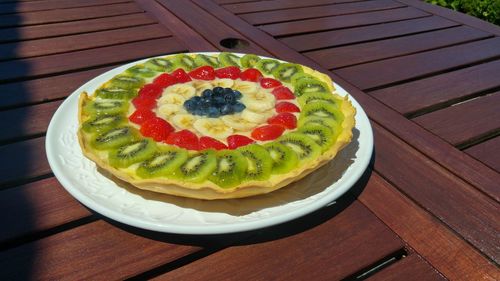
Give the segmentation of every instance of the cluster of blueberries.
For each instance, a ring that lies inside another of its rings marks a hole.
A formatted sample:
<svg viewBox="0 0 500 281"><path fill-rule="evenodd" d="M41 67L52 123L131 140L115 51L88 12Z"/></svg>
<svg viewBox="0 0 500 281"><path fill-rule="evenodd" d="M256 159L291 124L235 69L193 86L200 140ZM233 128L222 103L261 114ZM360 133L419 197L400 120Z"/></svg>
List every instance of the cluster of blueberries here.
<svg viewBox="0 0 500 281"><path fill-rule="evenodd" d="M184 106L188 112L194 115L208 116L214 118L243 111L245 109L245 105L237 101L243 96L240 92L229 88L216 87L212 89L207 89L202 92L201 96L194 96L184 102Z"/></svg>

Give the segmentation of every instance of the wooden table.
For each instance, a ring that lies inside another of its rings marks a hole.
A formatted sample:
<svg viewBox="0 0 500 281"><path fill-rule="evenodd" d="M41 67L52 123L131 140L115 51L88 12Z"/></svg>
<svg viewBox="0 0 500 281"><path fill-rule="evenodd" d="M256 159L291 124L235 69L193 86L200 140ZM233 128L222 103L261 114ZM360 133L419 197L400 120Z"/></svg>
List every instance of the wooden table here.
<svg viewBox="0 0 500 281"><path fill-rule="evenodd" d="M499 280L500 242L499 202L500 188L500 28L468 16L413 0L279 0L263 1L241 0L199 0L185 1L163 0L52 0L22 1L0 0L0 122L1 126L0 145L0 279L97 280L131 279L186 280L429 280ZM179 52L220 50L254 53L305 64L327 73L359 101L371 119L375 138L375 150L371 167L356 185L333 205L291 222L259 230L236 234L197 236L156 233L137 229L110 220L85 208L68 194L53 175L46 159L44 146L46 129L53 114L65 97L86 81L118 65L146 57ZM248 43L229 48L219 45L224 38L237 38Z"/></svg>

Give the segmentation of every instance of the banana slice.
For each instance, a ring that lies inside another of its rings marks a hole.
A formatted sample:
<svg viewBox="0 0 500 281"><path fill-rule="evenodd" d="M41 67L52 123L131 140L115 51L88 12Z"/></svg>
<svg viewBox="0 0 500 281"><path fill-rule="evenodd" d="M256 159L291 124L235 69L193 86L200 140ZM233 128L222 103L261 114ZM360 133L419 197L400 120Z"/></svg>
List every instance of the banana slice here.
<svg viewBox="0 0 500 281"><path fill-rule="evenodd" d="M176 84L166 88L163 93L164 96L171 94L176 94L180 95L185 98L183 99L188 99L195 95L196 91L195 87L192 86L188 84Z"/></svg>
<svg viewBox="0 0 500 281"><path fill-rule="evenodd" d="M251 95L257 93L258 89L257 84L254 82L247 81L235 80L232 89L241 92L242 94Z"/></svg>
<svg viewBox="0 0 500 281"><path fill-rule="evenodd" d="M221 140L224 140L233 133L233 129L225 124L224 122L219 119L209 118L201 118L194 122L193 126L201 135L208 136Z"/></svg>
<svg viewBox="0 0 500 281"><path fill-rule="evenodd" d="M193 129L193 125L194 123L198 118L193 115L189 114L176 114L178 115L174 115L171 120L174 125L175 126L180 129L186 129L191 130Z"/></svg>
<svg viewBox="0 0 500 281"><path fill-rule="evenodd" d="M223 79L217 79L212 81L211 83L213 87L217 87L228 88L232 87L234 83L234 80L226 78L221 78Z"/></svg>
<svg viewBox="0 0 500 281"><path fill-rule="evenodd" d="M263 90L262 90L252 95L244 95L241 99L242 103L249 109L253 111L259 112L263 112L271 109L274 108L275 104L275 97L267 92Z"/></svg>
<svg viewBox="0 0 500 281"><path fill-rule="evenodd" d="M207 89L212 89L213 87L211 82L210 81L196 80L198 81L193 81L193 86L197 95L201 95L202 92Z"/></svg>
<svg viewBox="0 0 500 281"><path fill-rule="evenodd" d="M221 117L221 120L228 126L236 130L241 131L249 131L258 126L259 123L251 122L241 117L243 116L239 115L234 114L236 115L228 115Z"/></svg>
<svg viewBox="0 0 500 281"><path fill-rule="evenodd" d="M183 105L186 99L182 95L173 93L169 93L169 94L162 95L162 97L158 100L158 104L160 105L167 104Z"/></svg>
<svg viewBox="0 0 500 281"><path fill-rule="evenodd" d="M174 104L162 104L158 109L158 114L159 116L165 118L163 119L167 119L172 115L177 113L181 113L184 111L182 106Z"/></svg>
<svg viewBox="0 0 500 281"><path fill-rule="evenodd" d="M253 111L248 109L246 109L241 112L241 117L247 121L254 123L262 123L266 121L269 118L267 114L259 113Z"/></svg>

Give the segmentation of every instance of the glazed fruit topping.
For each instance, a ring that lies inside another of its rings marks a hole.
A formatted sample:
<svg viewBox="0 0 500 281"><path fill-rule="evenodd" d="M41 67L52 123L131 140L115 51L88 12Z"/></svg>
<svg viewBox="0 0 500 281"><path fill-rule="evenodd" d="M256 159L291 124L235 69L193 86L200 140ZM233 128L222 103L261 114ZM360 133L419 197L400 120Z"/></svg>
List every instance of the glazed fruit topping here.
<svg viewBox="0 0 500 281"><path fill-rule="evenodd" d="M246 81L257 82L261 79L262 75L262 74L259 70L252 68L250 68L246 70L242 72L241 71L240 78L241 80Z"/></svg>
<svg viewBox="0 0 500 281"><path fill-rule="evenodd" d="M297 119L294 114L287 112L283 112L285 113L280 113L268 119L268 123L271 124L279 125L283 126L288 129L293 129L297 127Z"/></svg>
<svg viewBox="0 0 500 281"><path fill-rule="evenodd" d="M215 71L213 67L209 66L201 66L189 72L189 76L192 78L202 80L211 80L215 79Z"/></svg>
<svg viewBox="0 0 500 281"><path fill-rule="evenodd" d="M251 135L254 139L263 141L272 140L273 140L281 136L285 130L285 127L281 125L276 125L272 124L270 125L266 125L259 127L258 127L253 130Z"/></svg>
<svg viewBox="0 0 500 281"><path fill-rule="evenodd" d="M158 117L154 117L143 122L141 126L140 131L143 136L153 138L156 142L162 141L166 141L168 137L175 129L165 120Z"/></svg>
<svg viewBox="0 0 500 281"><path fill-rule="evenodd" d="M274 89L273 89L272 93L276 98L278 100L286 100L295 99L295 95L292 93L290 89L284 86L280 86Z"/></svg>
<svg viewBox="0 0 500 281"><path fill-rule="evenodd" d="M145 121L153 118L156 117L155 113L153 112L149 109L144 109L138 108L133 114L129 116L129 120L134 123L140 125L145 122Z"/></svg>
<svg viewBox="0 0 500 281"><path fill-rule="evenodd" d="M190 113L194 115L208 116L209 117L216 118L221 116L243 111L246 106L237 101L243 96L239 91L235 91L229 88L216 87L212 89L207 89L203 91L201 96L194 96L184 102L185 109Z"/></svg>
<svg viewBox="0 0 500 281"><path fill-rule="evenodd" d="M176 79L178 83L185 83L191 81L192 81L191 77L186 73L184 69L180 68L178 69L176 69L171 75Z"/></svg>
<svg viewBox="0 0 500 281"><path fill-rule="evenodd" d="M242 146L248 145L255 142L254 140L248 137L241 135L232 135L227 138L228 148L231 149L235 149Z"/></svg>
<svg viewBox="0 0 500 281"><path fill-rule="evenodd" d="M275 108L278 113L289 112L300 112L300 111L299 107L292 103L288 102L280 102L276 104Z"/></svg>
<svg viewBox="0 0 500 281"><path fill-rule="evenodd" d="M174 145L187 149L192 150L198 150L200 149L199 144L199 140L197 136L192 132L188 130L182 130L180 131L171 133L165 141L167 144Z"/></svg>
<svg viewBox="0 0 500 281"><path fill-rule="evenodd" d="M206 136L201 136L199 140L199 146L200 150L209 149L214 149L219 150L225 149L229 148L223 143L213 138Z"/></svg>
<svg viewBox="0 0 500 281"><path fill-rule="evenodd" d="M282 85L283 84L279 81L275 79L269 78L262 78L260 81L260 83L261 87L266 89L273 88L277 87Z"/></svg>
<svg viewBox="0 0 500 281"><path fill-rule="evenodd" d="M239 68L235 66L228 66L230 67L226 67L215 70L215 74L217 78L228 78L234 80L238 78L239 78L241 72L240 68Z"/></svg>

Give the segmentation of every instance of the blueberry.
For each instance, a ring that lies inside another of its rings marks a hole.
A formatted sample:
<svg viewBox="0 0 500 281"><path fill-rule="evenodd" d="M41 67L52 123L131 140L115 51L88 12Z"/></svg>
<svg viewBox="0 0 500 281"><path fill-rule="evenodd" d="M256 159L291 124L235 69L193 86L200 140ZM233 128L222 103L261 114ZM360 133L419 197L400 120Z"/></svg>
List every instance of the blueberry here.
<svg viewBox="0 0 500 281"><path fill-rule="evenodd" d="M232 92L234 93L233 94L236 100L240 99L242 96L241 92L240 92L236 90Z"/></svg>
<svg viewBox="0 0 500 281"><path fill-rule="evenodd" d="M207 89L203 91L201 97L205 99L208 99L212 97L213 93L213 91L209 89Z"/></svg>
<svg viewBox="0 0 500 281"><path fill-rule="evenodd" d="M195 96L190 99L192 100L196 103L198 103L203 99L199 96Z"/></svg>
<svg viewBox="0 0 500 281"><path fill-rule="evenodd" d="M223 94L224 90L222 87L214 87L216 88L212 88L214 89L212 90L214 94L219 95Z"/></svg>
<svg viewBox="0 0 500 281"><path fill-rule="evenodd" d="M214 118L219 117L220 115L220 111L215 107L209 107L208 110L208 116Z"/></svg>
<svg viewBox="0 0 500 281"><path fill-rule="evenodd" d="M225 95L229 94L233 94L233 90L230 88L224 88L224 93Z"/></svg>
<svg viewBox="0 0 500 281"><path fill-rule="evenodd" d="M219 104L221 105L225 103L225 101L224 96L220 95L216 96L213 100L215 104Z"/></svg>
<svg viewBox="0 0 500 281"><path fill-rule="evenodd" d="M184 107L189 111L193 110L196 106L196 102L192 99L190 99L184 102Z"/></svg>
<svg viewBox="0 0 500 281"><path fill-rule="evenodd" d="M238 102L232 105L234 112L240 112L242 111L247 107L243 104Z"/></svg>
<svg viewBox="0 0 500 281"><path fill-rule="evenodd" d="M234 113L233 107L231 105L227 104L226 104L222 106L220 110L221 114L224 115L230 114Z"/></svg>
<svg viewBox="0 0 500 281"><path fill-rule="evenodd" d="M224 95L224 99L227 104L231 104L235 102L235 97L233 93L225 93Z"/></svg>

